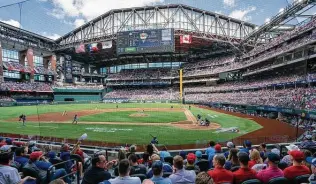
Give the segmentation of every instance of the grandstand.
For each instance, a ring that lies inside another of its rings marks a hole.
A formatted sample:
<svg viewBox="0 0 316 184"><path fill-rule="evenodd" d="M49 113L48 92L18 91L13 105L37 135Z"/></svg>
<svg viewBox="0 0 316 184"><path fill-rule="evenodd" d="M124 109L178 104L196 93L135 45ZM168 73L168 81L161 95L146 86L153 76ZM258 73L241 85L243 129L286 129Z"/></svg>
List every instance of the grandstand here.
<svg viewBox="0 0 316 184"><path fill-rule="evenodd" d="M136 183L161 181L165 183L230 184L249 184L316 183L316 163L316 15L305 14L316 6L315 0L295 0L261 26L213 12L181 4L155 5L111 10L93 19L55 40L0 21L0 179L0 183L80 183L84 184L113 183ZM2 176L10 173L9 182ZM305 20L298 22L292 21L298 17ZM16 4L21 7L28 0Z"/></svg>

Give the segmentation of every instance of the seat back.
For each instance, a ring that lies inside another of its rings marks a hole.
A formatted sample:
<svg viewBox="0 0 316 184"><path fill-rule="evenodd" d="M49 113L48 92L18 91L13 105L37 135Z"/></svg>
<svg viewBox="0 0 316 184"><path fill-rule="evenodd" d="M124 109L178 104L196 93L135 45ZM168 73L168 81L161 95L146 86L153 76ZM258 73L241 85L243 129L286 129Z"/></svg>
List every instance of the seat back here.
<svg viewBox="0 0 316 184"><path fill-rule="evenodd" d="M27 176L29 176L35 178L36 178L36 184L40 184L42 181L40 177L39 176L37 171L31 168L27 167L24 167L22 168L23 178Z"/></svg>
<svg viewBox="0 0 316 184"><path fill-rule="evenodd" d="M234 172L237 171L240 167L241 166L235 166L230 169L233 173Z"/></svg>
<svg viewBox="0 0 316 184"><path fill-rule="evenodd" d="M206 154L202 154L202 159L208 160L208 155Z"/></svg>
<svg viewBox="0 0 316 184"><path fill-rule="evenodd" d="M286 178L282 177L276 177L278 178L273 178L267 183L270 184L288 184L289 182Z"/></svg>
<svg viewBox="0 0 316 184"><path fill-rule="evenodd" d="M305 183L309 183L308 178L309 180L310 175L309 174L305 175L298 176L294 179L294 183L296 184Z"/></svg>
<svg viewBox="0 0 316 184"><path fill-rule="evenodd" d="M195 164L199 167L199 168L201 172L206 171L208 171L209 167L209 162L206 160L201 160Z"/></svg>
<svg viewBox="0 0 316 184"><path fill-rule="evenodd" d="M262 184L260 180L256 179L250 179L252 180L247 180L241 183L244 184Z"/></svg>
<svg viewBox="0 0 316 184"><path fill-rule="evenodd" d="M169 156L168 157L164 157L164 162L169 163L172 167L173 163L173 157Z"/></svg>
<svg viewBox="0 0 316 184"><path fill-rule="evenodd" d="M147 176L143 174L133 174L135 175L131 175L131 177L136 177L140 178L141 182L147 178Z"/></svg>

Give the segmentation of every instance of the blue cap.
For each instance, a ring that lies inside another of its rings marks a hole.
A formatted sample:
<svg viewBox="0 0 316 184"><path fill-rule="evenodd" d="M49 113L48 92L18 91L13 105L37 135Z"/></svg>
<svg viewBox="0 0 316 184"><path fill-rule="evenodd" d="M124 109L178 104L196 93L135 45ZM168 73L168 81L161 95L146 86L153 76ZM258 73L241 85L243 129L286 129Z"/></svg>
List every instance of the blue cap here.
<svg viewBox="0 0 316 184"><path fill-rule="evenodd" d="M50 151L48 154L49 158L55 158L56 157L56 153L54 151Z"/></svg>
<svg viewBox="0 0 316 184"><path fill-rule="evenodd" d="M306 159L306 163L307 162L312 165L316 166L316 158L314 157L307 157Z"/></svg>
<svg viewBox="0 0 316 184"><path fill-rule="evenodd" d="M169 152L165 151L160 151L160 158L163 158L171 156Z"/></svg>
<svg viewBox="0 0 316 184"><path fill-rule="evenodd" d="M0 137L0 142L4 140L4 138L2 137Z"/></svg>
<svg viewBox="0 0 316 184"><path fill-rule="evenodd" d="M277 154L273 153L269 153L267 156L269 161L270 161L277 164L280 162L280 156Z"/></svg>
<svg viewBox="0 0 316 184"><path fill-rule="evenodd" d="M163 162L159 160L155 161L152 165L152 169L158 169L162 170L163 166Z"/></svg>
<svg viewBox="0 0 316 184"><path fill-rule="evenodd" d="M200 151L196 151L195 154L197 158L202 158L202 152Z"/></svg>
<svg viewBox="0 0 316 184"><path fill-rule="evenodd" d="M251 147L252 145L251 141L247 140L245 140L244 143L246 147Z"/></svg>
<svg viewBox="0 0 316 184"><path fill-rule="evenodd" d="M186 159L186 151L183 151L183 150L179 152L179 155L184 159Z"/></svg>
<svg viewBox="0 0 316 184"><path fill-rule="evenodd" d="M6 138L6 141L7 145L12 145L12 139L10 138Z"/></svg>

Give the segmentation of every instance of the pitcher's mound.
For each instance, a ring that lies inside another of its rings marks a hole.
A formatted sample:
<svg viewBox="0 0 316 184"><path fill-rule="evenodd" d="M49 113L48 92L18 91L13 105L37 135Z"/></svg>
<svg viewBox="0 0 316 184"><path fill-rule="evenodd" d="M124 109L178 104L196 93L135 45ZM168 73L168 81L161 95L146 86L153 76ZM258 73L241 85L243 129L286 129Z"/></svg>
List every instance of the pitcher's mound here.
<svg viewBox="0 0 316 184"><path fill-rule="evenodd" d="M134 113L129 115L129 117L147 117L150 115L148 114L147 114L140 112L138 113Z"/></svg>

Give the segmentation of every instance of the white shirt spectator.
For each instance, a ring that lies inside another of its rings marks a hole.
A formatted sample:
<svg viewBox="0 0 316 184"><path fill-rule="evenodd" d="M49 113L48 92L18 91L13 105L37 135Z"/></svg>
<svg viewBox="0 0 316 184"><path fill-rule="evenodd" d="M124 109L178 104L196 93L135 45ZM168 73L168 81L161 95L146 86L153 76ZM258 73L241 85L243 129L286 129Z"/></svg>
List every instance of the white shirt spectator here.
<svg viewBox="0 0 316 184"><path fill-rule="evenodd" d="M132 177L128 176L122 177L119 176L113 179L111 179L108 181L112 184L141 184L141 182L140 178L136 177Z"/></svg>
<svg viewBox="0 0 316 184"><path fill-rule="evenodd" d="M20 182L21 180L21 178L19 174L17 169L9 166L1 165L0 166L0 184L16 184Z"/></svg>

